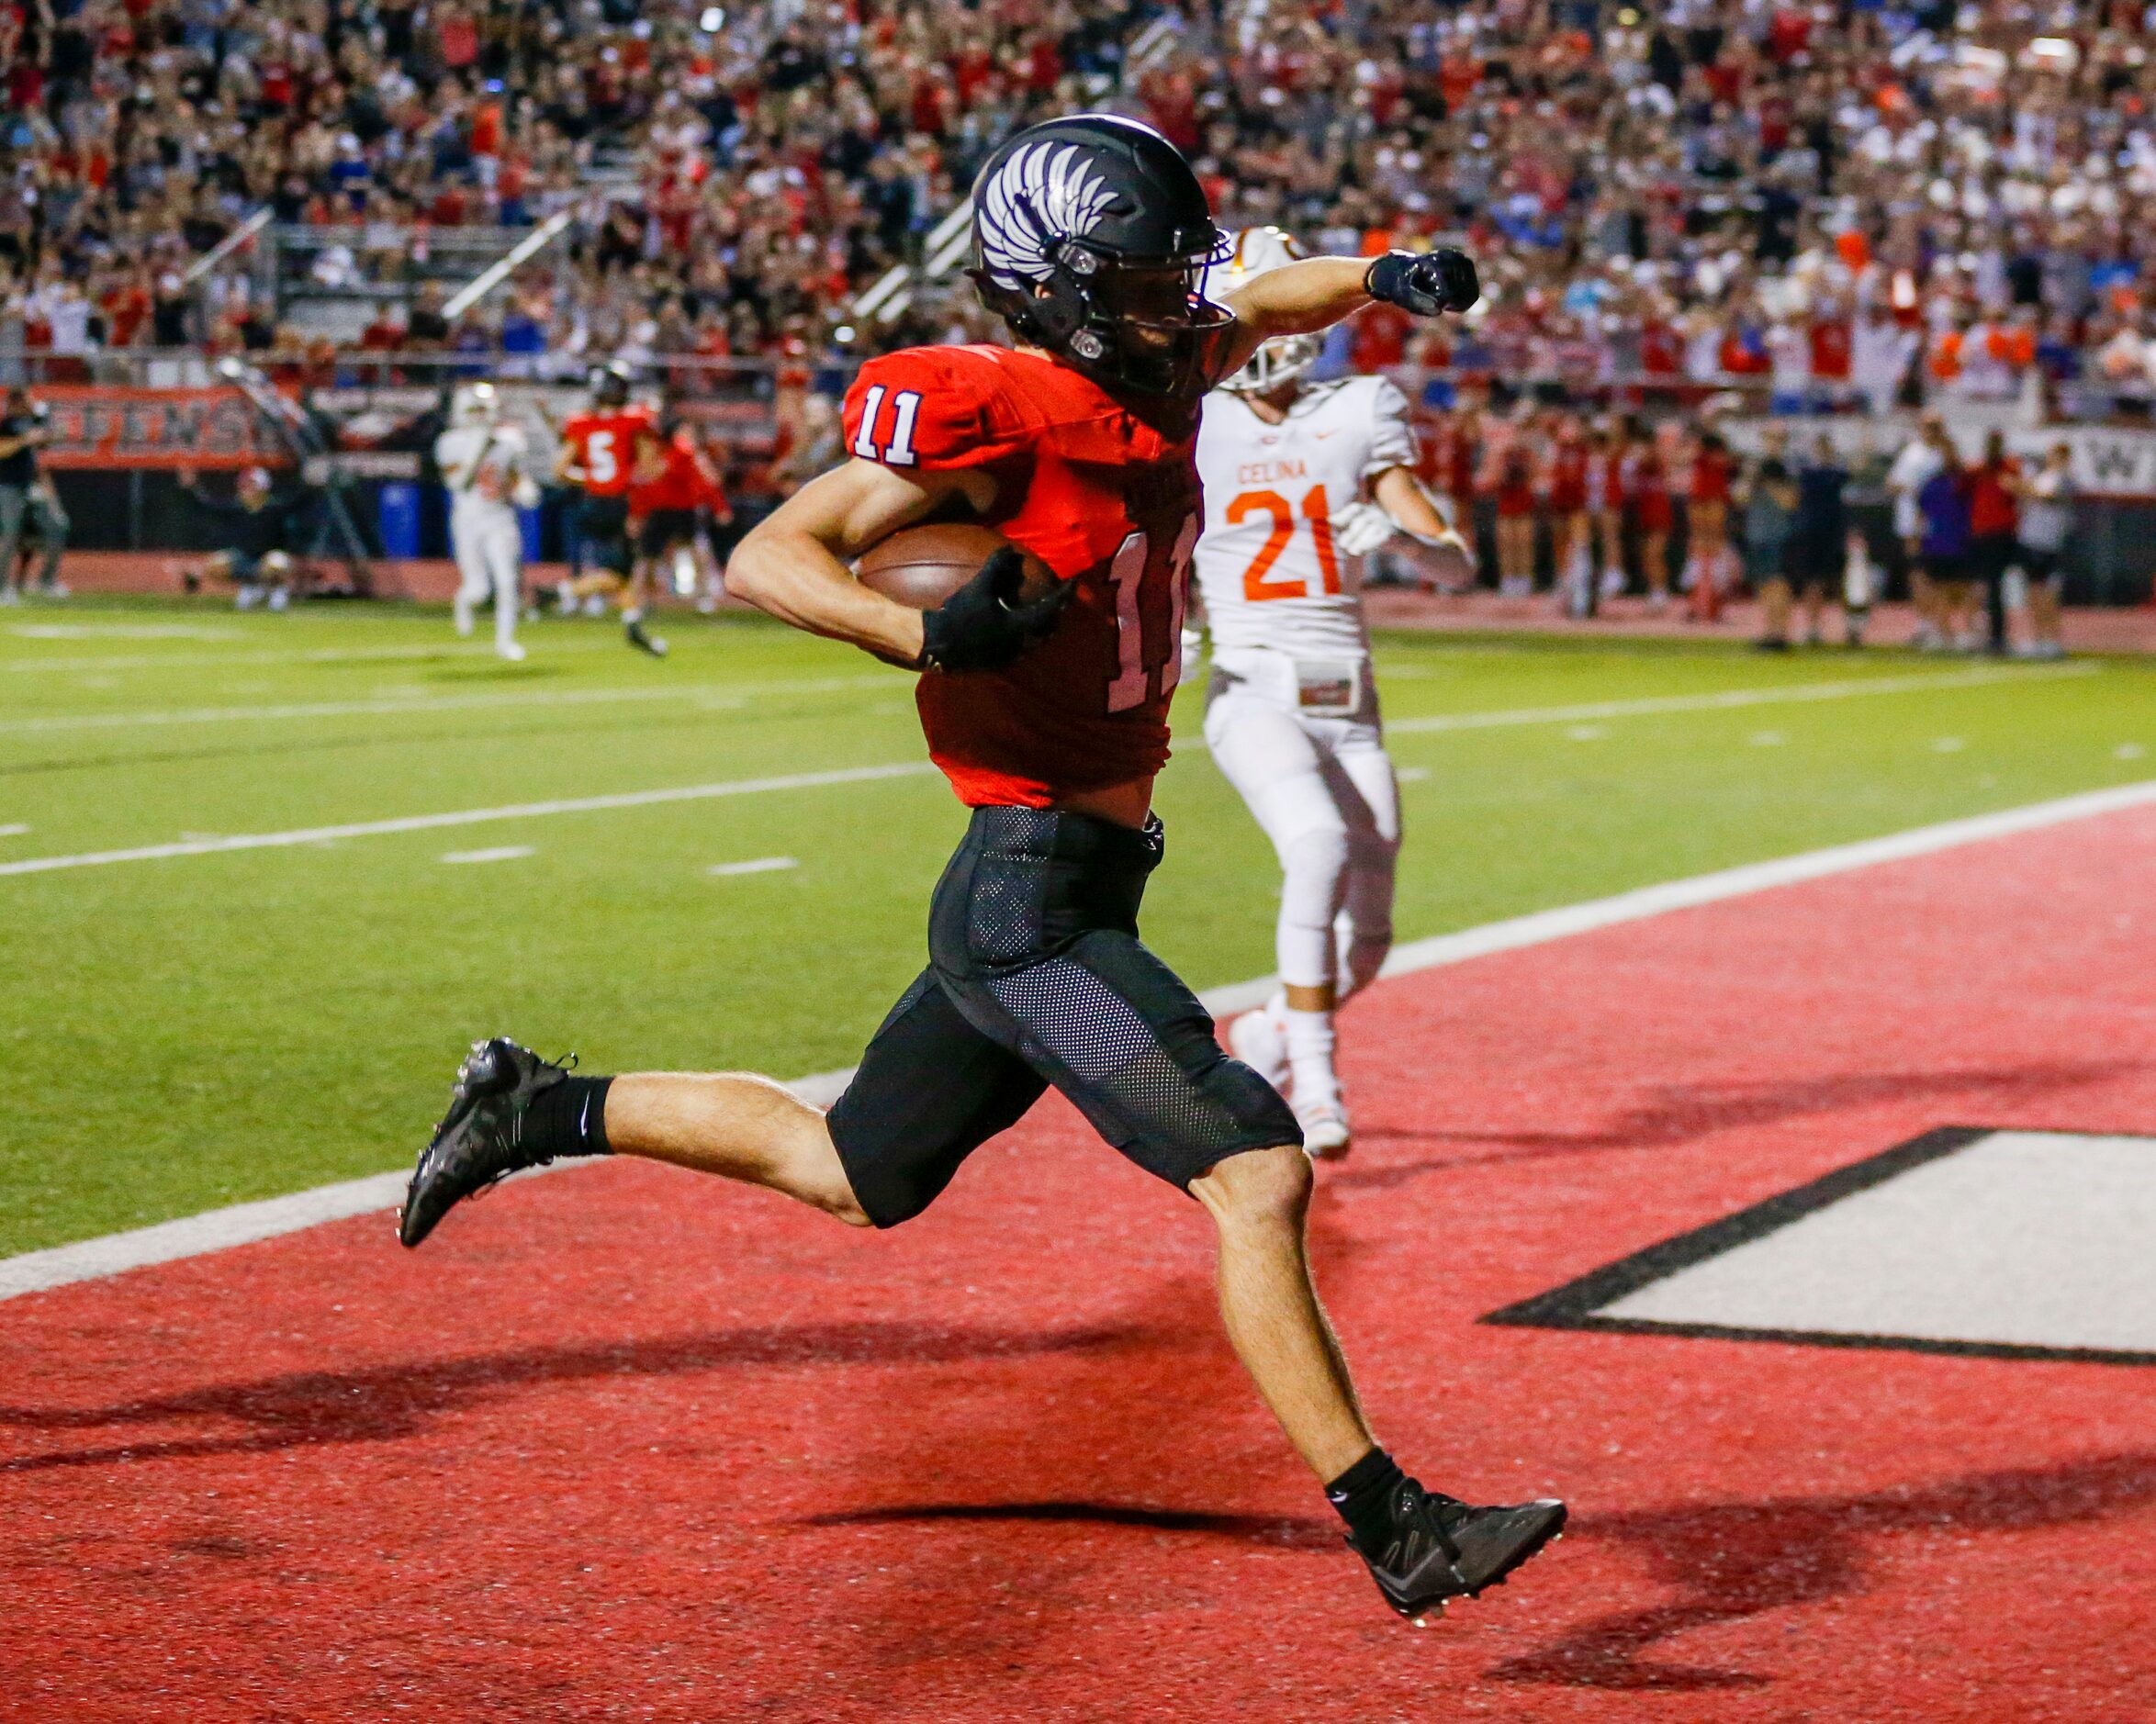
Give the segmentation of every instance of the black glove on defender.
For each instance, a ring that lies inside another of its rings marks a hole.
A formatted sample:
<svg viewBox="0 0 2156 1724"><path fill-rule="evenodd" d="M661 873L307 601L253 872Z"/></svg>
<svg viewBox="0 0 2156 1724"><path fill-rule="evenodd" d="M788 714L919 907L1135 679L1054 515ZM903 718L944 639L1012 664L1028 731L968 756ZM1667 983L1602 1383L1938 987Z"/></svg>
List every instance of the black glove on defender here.
<svg viewBox="0 0 2156 1724"><path fill-rule="evenodd" d="M1432 317L1447 312L1465 312L1480 299L1479 280L1474 261L1464 252L1449 247L1422 254L1393 250L1376 258L1365 277L1365 290L1375 298L1396 305L1417 316Z"/></svg>
<svg viewBox="0 0 2156 1724"><path fill-rule="evenodd" d="M1061 580L1044 597L1029 602L1017 601L1024 577L1024 557L1016 548L1006 547L992 554L977 574L938 608L924 613L922 667L957 672L1002 668L1051 632L1072 595L1074 583Z"/></svg>

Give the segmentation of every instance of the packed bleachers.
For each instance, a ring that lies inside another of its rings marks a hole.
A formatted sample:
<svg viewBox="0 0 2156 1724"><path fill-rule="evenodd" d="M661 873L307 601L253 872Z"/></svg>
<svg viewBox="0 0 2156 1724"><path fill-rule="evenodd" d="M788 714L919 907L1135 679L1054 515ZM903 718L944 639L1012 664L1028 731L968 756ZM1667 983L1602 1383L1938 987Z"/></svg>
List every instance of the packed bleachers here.
<svg viewBox="0 0 2156 1724"><path fill-rule="evenodd" d="M99 352L145 346L440 355L563 371L595 358L829 356L941 331L963 297L924 292L888 324L856 319L861 289L910 260L996 140L1028 118L1111 100L1152 120L1197 159L1233 220L1282 222L1327 248L1362 249L1465 231L1492 288L1484 316L1409 353L1406 330L1374 315L1351 338L1360 365L1420 361L1468 375L1752 386L1780 401L2013 395L2038 376L2089 412L2145 394L2155 364L2146 277L2156 153L2140 10L2107 0L1966 6L1512 3L1360 0L1314 8L1239 0L1174 17L1171 50L1125 81L1124 51L1151 13L1119 5L447 4L313 0L44 0L6 14L8 168L0 180L0 347L50 355L61 375ZM566 209L572 232L471 309L447 317L440 259L453 232L520 229ZM188 278L242 219L266 207L282 234L320 230L296 285L249 269ZM306 298L370 285L342 326L293 315Z"/></svg>

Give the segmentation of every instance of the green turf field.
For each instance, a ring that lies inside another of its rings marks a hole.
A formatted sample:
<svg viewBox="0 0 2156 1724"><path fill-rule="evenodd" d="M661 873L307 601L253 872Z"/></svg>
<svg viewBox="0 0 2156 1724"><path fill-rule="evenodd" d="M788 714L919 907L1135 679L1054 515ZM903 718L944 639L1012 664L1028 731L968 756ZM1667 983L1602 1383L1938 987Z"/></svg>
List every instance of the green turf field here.
<svg viewBox="0 0 2156 1724"><path fill-rule="evenodd" d="M0 1254L55 1243L405 1163L440 1109L455 1059L472 1036L506 1028L550 1051L578 1048L590 1067L744 1065L791 1076L846 1065L922 959L924 901L963 814L935 775L897 777L0 875L0 1033L12 1081L0 1149ZM905 675L757 620L667 620L675 655L662 665L627 654L610 624L557 622L529 628L530 662L511 667L454 640L439 610L241 615L219 608L83 601L0 612L0 863L923 761ZM2124 660L2037 668L1830 652L1770 658L1715 645L1394 635L1379 655L1408 822L1398 929L1405 939L1742 862L2149 776L2156 735L2156 672ZM1171 851L1148 904L1148 937L1201 988L1267 970L1275 878L1264 842L1204 756L1194 696L1177 712L1184 750L1161 787ZM1565 708L1918 677L1940 681L1914 691L1596 716ZM776 858L794 865L714 876L713 867Z"/></svg>

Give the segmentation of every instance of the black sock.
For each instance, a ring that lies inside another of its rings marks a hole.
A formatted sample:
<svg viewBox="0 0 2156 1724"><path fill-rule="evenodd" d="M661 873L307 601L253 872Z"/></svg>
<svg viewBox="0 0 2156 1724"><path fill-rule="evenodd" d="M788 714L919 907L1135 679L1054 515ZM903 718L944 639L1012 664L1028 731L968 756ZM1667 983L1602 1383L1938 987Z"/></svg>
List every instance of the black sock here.
<svg viewBox="0 0 2156 1724"><path fill-rule="evenodd" d="M1374 1446L1363 1458L1326 1486L1326 1495L1349 1528L1358 1549L1371 1557L1382 1554L1390 1538L1393 1523L1391 1506L1396 1491L1407 1482L1401 1470L1385 1450Z"/></svg>
<svg viewBox="0 0 2156 1724"><path fill-rule="evenodd" d="M604 1125L604 1103L612 1077L585 1078L571 1075L535 1096L524 1117L523 1140L536 1154L549 1158L611 1154Z"/></svg>

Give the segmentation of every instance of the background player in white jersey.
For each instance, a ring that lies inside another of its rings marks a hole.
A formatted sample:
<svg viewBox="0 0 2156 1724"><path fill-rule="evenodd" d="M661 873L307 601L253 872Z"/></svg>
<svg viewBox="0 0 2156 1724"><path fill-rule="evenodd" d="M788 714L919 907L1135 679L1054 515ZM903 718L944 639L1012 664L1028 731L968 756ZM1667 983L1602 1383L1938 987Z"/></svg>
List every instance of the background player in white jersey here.
<svg viewBox="0 0 2156 1724"><path fill-rule="evenodd" d="M451 537L461 582L452 608L458 634L472 633L475 609L491 591L495 600L496 651L506 660L522 660L526 655L513 636L522 601L522 531L517 510L539 500L526 439L518 428L500 422L500 400L491 384L478 383L460 387L452 404L451 425L435 442L435 458L451 498Z"/></svg>
<svg viewBox="0 0 2156 1724"><path fill-rule="evenodd" d="M1391 945L1394 868L1400 835L1397 785L1383 744L1360 594L1363 556L1389 542L1453 568L1465 549L1412 472L1416 453L1407 398L1387 379L1366 375L1312 385L1304 376L1319 354L1317 338L1293 335L1265 342L1245 367L1207 397L1196 449L1207 517L1195 556L1195 578L1214 640L1205 735L1215 758L1275 845L1285 876L1276 939L1282 991L1230 1026L1233 1052L1289 1094L1312 1155L1344 1154L1351 1136L1334 1064L1334 1012L1342 1001L1374 979ZM1304 254L1286 235L1269 228L1237 234L1218 294Z"/></svg>

